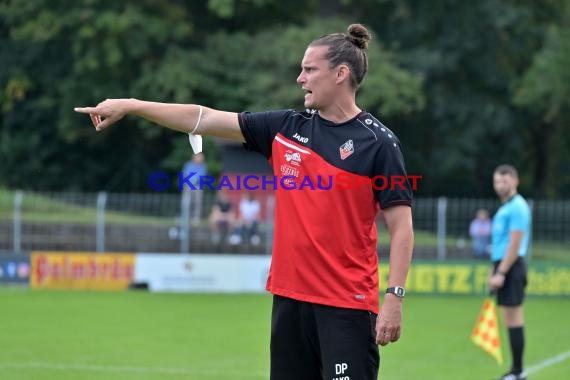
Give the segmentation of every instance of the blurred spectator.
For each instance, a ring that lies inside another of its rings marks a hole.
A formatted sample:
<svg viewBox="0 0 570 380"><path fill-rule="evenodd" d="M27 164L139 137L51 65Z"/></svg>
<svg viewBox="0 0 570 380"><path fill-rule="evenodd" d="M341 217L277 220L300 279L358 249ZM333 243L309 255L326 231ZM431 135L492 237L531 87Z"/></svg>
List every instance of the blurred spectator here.
<svg viewBox="0 0 570 380"><path fill-rule="evenodd" d="M193 186L183 183L184 193L188 193L190 196L190 218L193 224L198 225L201 218L203 195L203 190L199 180L207 174L207 166L205 162L205 158L203 153L199 153L191 157L193 158L185 163L183 169L183 178L191 176L188 180Z"/></svg>
<svg viewBox="0 0 570 380"><path fill-rule="evenodd" d="M252 245L259 245L260 241L260 238L258 234L258 227L260 220L261 204L255 197L254 193L249 192L243 194L239 204L239 208L237 228L230 241L233 244L240 244L242 240L249 240Z"/></svg>
<svg viewBox="0 0 570 380"><path fill-rule="evenodd" d="M218 191L215 202L214 202L209 219L212 235L212 243L217 244L226 240L230 231L233 229L235 221L234 214L232 208L232 203L222 191Z"/></svg>
<svg viewBox="0 0 570 380"><path fill-rule="evenodd" d="M472 244L473 252L476 258L486 258L490 257L488 252L490 243L491 231L491 222L487 210L479 209L476 213L476 217L471 221L469 229L469 234L472 239Z"/></svg>

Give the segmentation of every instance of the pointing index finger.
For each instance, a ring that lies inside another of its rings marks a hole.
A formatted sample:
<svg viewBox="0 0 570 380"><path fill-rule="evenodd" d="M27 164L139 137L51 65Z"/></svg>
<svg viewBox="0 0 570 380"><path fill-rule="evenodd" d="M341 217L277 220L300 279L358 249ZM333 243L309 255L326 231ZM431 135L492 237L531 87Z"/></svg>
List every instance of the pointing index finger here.
<svg viewBox="0 0 570 380"><path fill-rule="evenodd" d="M97 113L97 109L94 107L75 107L74 110L75 112L87 114L92 113Z"/></svg>

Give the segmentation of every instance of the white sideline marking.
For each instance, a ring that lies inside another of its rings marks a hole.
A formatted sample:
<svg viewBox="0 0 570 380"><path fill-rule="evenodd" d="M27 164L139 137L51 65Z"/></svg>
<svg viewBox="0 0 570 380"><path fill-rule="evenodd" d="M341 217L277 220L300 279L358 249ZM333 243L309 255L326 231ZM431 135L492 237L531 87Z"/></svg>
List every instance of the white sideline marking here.
<svg viewBox="0 0 570 380"><path fill-rule="evenodd" d="M237 371L233 370L229 371L224 370L206 369L178 368L174 367L170 368L166 367L154 367L114 366L93 365L85 364L73 364L57 363L35 362L29 362L27 363L0 363L0 369L14 368L17 369L25 369L38 368L52 370L76 370L87 371L110 372L123 372L146 373L153 373L169 375L200 374L222 374L231 372L232 375L245 376L254 376L263 378L266 374L258 372L253 372Z"/></svg>
<svg viewBox="0 0 570 380"><path fill-rule="evenodd" d="M538 372L543 369L563 361L569 358L570 358L570 351L566 352L558 355L547 359L536 365L534 365L526 369L525 372L530 375L530 374Z"/></svg>
<svg viewBox="0 0 570 380"><path fill-rule="evenodd" d="M170 375L191 374L214 374L227 373L230 371L197 369L186 368L148 367L118 366L108 366L81 364L75 364L32 362L26 363L0 363L0 369L5 368L18 368L23 369L38 368L56 370L75 370L88 371L111 372L153 373ZM568 351L545 360L526 369L525 372L529 375L541 371L541 370L566 360L570 357L570 351ZM258 372L239 372L231 370L232 375L255 376L263 377L267 374Z"/></svg>

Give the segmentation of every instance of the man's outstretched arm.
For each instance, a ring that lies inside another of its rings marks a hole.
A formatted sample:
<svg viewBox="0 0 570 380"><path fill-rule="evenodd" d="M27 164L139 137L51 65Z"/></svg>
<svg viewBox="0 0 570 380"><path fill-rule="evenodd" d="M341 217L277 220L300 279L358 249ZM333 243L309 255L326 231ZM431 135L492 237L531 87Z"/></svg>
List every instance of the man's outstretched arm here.
<svg viewBox="0 0 570 380"><path fill-rule="evenodd" d="M245 142L239 126L237 113L217 110L193 104L158 103L133 99L108 99L93 107L76 107L75 112L89 114L97 131L103 130L121 119L126 115L130 114L138 116L162 126L180 132L220 137Z"/></svg>

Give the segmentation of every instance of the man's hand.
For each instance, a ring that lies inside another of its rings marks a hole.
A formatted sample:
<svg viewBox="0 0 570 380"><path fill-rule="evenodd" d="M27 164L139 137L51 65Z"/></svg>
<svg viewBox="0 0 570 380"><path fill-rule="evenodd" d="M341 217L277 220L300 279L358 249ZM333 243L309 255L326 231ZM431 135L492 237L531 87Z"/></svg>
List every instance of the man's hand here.
<svg viewBox="0 0 570 380"><path fill-rule="evenodd" d="M488 282L489 288L489 289L493 292L503 287L505 279L505 275L501 273L496 273L492 275L491 275Z"/></svg>
<svg viewBox="0 0 570 380"><path fill-rule="evenodd" d="M89 114L96 130L100 131L104 129L123 118L128 112L128 105L129 99L108 99L98 104L96 107L78 107L74 108L75 111L80 113Z"/></svg>
<svg viewBox="0 0 570 380"><path fill-rule="evenodd" d="M401 333L402 313L402 306L403 300L392 294L386 294L376 321L376 344L384 346L391 342L396 342L399 338Z"/></svg>

